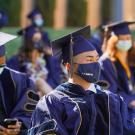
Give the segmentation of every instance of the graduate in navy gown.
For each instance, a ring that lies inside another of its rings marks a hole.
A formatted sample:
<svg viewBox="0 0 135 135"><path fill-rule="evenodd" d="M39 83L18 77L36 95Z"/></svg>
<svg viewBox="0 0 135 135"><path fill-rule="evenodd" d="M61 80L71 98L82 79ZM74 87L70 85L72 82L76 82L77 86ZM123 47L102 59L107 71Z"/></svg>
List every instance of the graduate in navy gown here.
<svg viewBox="0 0 135 135"><path fill-rule="evenodd" d="M43 17L41 13L38 9L35 9L33 10L29 13L27 17L29 17L27 18L31 21L31 25L28 26L24 29L20 29L22 30L18 31L18 35L23 35L26 37L24 38L32 39L33 35L35 32L39 32L41 35L42 42L44 42L44 44L49 45L50 45L50 40L48 34L44 29L43 27L44 25L44 21Z"/></svg>
<svg viewBox="0 0 135 135"><path fill-rule="evenodd" d="M109 51L112 56L105 60L103 66L104 64L104 69L103 74L100 75L105 79L106 78L110 84L110 86L109 90L115 93L119 94L125 98L127 103L129 106L130 107L135 107L135 86L134 68L129 66L128 55L133 46L132 41L131 33L129 29L128 25L135 23L133 22L116 22L118 23L114 23L105 26L105 30L107 28L110 34L110 38L108 38L106 47L106 51L103 53L105 54L109 53ZM107 63L108 61L108 65Z"/></svg>
<svg viewBox="0 0 135 135"><path fill-rule="evenodd" d="M133 110L130 110L130 114L124 101L122 98L109 92L105 92L96 85L94 83L98 81L100 74L100 70L101 70L99 61L99 56L97 52L92 43L88 41L90 33L90 28L88 26L84 28L66 36L62 38L52 42L52 48L55 55L65 63L67 68L69 72L69 81L65 83L60 85L53 91L47 95L42 98L37 105L32 117L31 124L31 128L28 133L28 135L34 135L38 134L45 135L49 134L64 135L116 135L128 135L128 133L133 134L135 133L135 128L134 121L135 115Z"/></svg>
<svg viewBox="0 0 135 135"><path fill-rule="evenodd" d="M34 84L33 83L28 77L27 75L11 69L6 66L5 46L4 45L0 45L0 135L12 135L10 134L19 135L24 135L27 133L27 129L29 128L31 116L32 113L35 108L36 104L39 99L39 97L36 93L36 89ZM5 127L4 120L8 118L13 119L17 119L17 121L16 125L9 125L9 127Z"/></svg>

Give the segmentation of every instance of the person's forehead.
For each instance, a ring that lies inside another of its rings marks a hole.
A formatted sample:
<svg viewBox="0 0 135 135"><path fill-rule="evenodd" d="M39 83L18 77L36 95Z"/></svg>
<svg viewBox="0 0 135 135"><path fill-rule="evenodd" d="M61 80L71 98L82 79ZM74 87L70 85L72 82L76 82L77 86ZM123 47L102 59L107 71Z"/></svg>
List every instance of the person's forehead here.
<svg viewBox="0 0 135 135"><path fill-rule="evenodd" d="M132 38L132 35L131 34L127 34L125 35L118 35L118 38L121 39L130 38L128 39Z"/></svg>
<svg viewBox="0 0 135 135"><path fill-rule="evenodd" d="M79 54L73 57L87 56L94 56L92 57L97 56L98 56L98 54L96 50L92 50L94 51L87 51Z"/></svg>

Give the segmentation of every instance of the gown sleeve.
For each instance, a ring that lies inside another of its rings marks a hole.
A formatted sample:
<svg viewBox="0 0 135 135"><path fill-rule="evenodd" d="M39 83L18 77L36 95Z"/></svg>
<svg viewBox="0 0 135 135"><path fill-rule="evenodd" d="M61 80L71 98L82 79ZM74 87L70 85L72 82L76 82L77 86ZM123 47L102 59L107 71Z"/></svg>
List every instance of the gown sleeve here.
<svg viewBox="0 0 135 135"><path fill-rule="evenodd" d="M15 84L16 90L16 104L15 104L13 109L11 113L10 114L10 118L16 118L20 121L21 121L24 128L24 129L28 129L29 127L32 113L34 110L39 99L39 97L36 93L36 88L34 84L31 79L29 79L27 75L23 75L20 77L14 77L15 79L14 81L17 83Z"/></svg>
<svg viewBox="0 0 135 135"><path fill-rule="evenodd" d="M33 114L31 122L31 128L28 133L28 135L35 135L39 133L40 134L44 133L45 135L49 134L66 135L72 135L77 134L80 124L81 119L80 117L80 113L76 104L70 99L69 98L54 92L55 91L52 91L56 94L51 94L44 97L40 100Z"/></svg>

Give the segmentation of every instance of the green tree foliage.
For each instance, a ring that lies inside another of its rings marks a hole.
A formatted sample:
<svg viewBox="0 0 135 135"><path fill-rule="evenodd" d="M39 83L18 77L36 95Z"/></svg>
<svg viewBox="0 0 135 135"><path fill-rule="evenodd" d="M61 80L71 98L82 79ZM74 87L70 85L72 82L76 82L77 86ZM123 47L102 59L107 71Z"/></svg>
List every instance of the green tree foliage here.
<svg viewBox="0 0 135 135"><path fill-rule="evenodd" d="M86 24L86 17L87 7L86 7L87 5L86 0L68 0L68 5L67 10L68 8L67 22L67 26L82 26Z"/></svg>
<svg viewBox="0 0 135 135"><path fill-rule="evenodd" d="M86 0L68 0L67 11L68 9L67 16L67 26L83 26L85 24L86 20ZM22 0L0 0L0 9L2 9L6 11L9 17L9 26L19 26L20 19L21 1ZM45 25L48 26L52 26L53 24L54 11L55 5L55 0L37 0L37 4L43 14L43 16L45 20Z"/></svg>
<svg viewBox="0 0 135 135"><path fill-rule="evenodd" d="M38 4L37 2L39 8L41 11L45 20L45 25L48 26L52 26L53 24L53 18L54 14L53 16L54 12L55 4L55 0L38 0Z"/></svg>
<svg viewBox="0 0 135 135"><path fill-rule="evenodd" d="M106 22L110 21L112 17L112 7L111 9L112 5L112 0L102 0L102 10L101 8L102 21L103 23Z"/></svg>
<svg viewBox="0 0 135 135"><path fill-rule="evenodd" d="M12 26L18 26L20 21L20 13L21 7L20 0L12 0L14 1L10 0L0 0L0 9L5 10L7 13L9 17L9 25Z"/></svg>

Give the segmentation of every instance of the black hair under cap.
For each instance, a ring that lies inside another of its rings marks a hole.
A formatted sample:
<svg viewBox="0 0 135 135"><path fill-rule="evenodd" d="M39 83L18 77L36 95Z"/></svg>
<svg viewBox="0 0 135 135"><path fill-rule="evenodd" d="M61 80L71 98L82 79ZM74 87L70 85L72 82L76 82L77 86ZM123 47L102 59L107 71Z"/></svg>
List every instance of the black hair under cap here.
<svg viewBox="0 0 135 135"><path fill-rule="evenodd" d="M114 34L118 35L122 35L131 34L129 27L129 25L134 24L135 24L135 21L121 21L113 23L103 26L104 31L105 30L108 30L114 32Z"/></svg>
<svg viewBox="0 0 135 135"><path fill-rule="evenodd" d="M73 38L77 36L81 36L85 38L85 39L89 39L90 37L90 26L87 26L83 28L69 34L63 37L53 41L51 43L53 55L54 55L61 61L62 59L64 64L65 63L70 62L73 56L73 48L71 51L71 46L72 48L71 44L73 44L72 39Z"/></svg>

